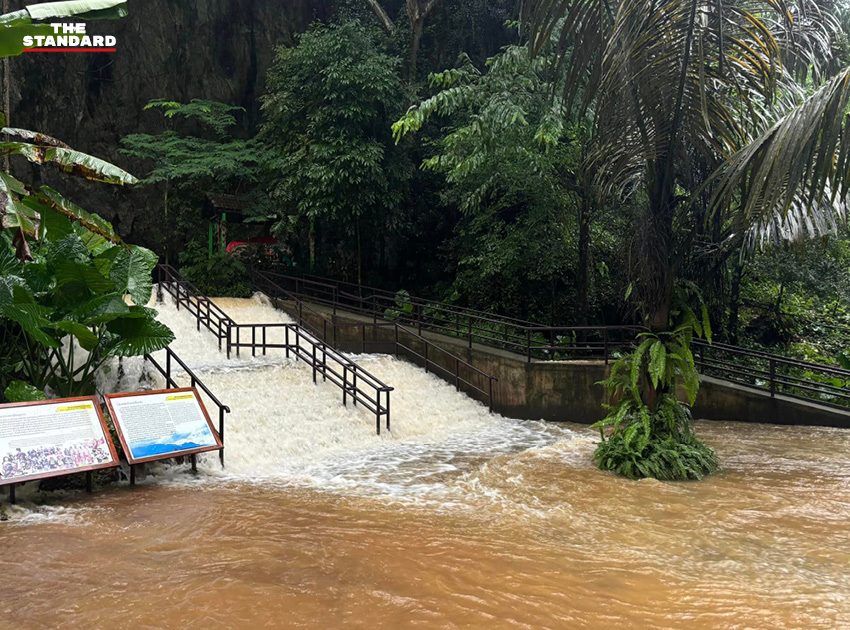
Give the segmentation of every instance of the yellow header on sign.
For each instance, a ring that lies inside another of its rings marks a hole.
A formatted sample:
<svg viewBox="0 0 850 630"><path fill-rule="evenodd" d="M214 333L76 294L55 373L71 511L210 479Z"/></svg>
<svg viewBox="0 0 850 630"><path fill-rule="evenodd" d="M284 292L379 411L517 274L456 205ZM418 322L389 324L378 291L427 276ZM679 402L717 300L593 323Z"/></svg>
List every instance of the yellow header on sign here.
<svg viewBox="0 0 850 630"><path fill-rule="evenodd" d="M192 399L195 398L193 394L190 393L188 394L169 396L165 399L168 401L184 400L188 399Z"/></svg>
<svg viewBox="0 0 850 630"><path fill-rule="evenodd" d="M92 403L87 403L85 404L73 405L69 406L59 407L56 412L78 411L81 410L88 410L92 409Z"/></svg>

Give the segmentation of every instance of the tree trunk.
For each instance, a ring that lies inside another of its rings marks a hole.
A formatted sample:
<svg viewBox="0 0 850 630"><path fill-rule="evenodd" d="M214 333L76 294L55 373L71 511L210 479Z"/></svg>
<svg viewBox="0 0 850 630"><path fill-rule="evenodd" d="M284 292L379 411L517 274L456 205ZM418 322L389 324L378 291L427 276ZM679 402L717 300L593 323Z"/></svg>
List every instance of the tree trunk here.
<svg viewBox="0 0 850 630"><path fill-rule="evenodd" d="M315 268L315 220L311 218L310 223L308 239L309 241L309 266L311 273Z"/></svg>
<svg viewBox="0 0 850 630"><path fill-rule="evenodd" d="M373 11L376 15L384 28L390 33L394 32L394 24L386 12L377 0L366 0L367 4L371 7Z"/></svg>
<svg viewBox="0 0 850 630"><path fill-rule="evenodd" d="M417 73L418 57L424 25L424 15L419 19L418 19L411 25L413 37L411 47L411 54L408 80L411 84L415 82Z"/></svg>
<svg viewBox="0 0 850 630"><path fill-rule="evenodd" d="M425 22L427 17L442 0L429 0L424 2L421 0L406 0L407 13L412 35L411 52L409 72L409 84L415 82L416 78L418 63L418 59Z"/></svg>
<svg viewBox="0 0 850 630"><path fill-rule="evenodd" d="M589 266L590 226L590 204L586 197L582 196L582 206L579 219L578 254L578 295L579 321L580 325L587 325L588 319Z"/></svg>
<svg viewBox="0 0 850 630"><path fill-rule="evenodd" d="M357 281L359 285L362 285L362 258L361 235L361 219L358 215L356 222L357 238L357 275L358 279Z"/></svg>
<svg viewBox="0 0 850 630"><path fill-rule="evenodd" d="M730 310L728 327L729 331L729 342L735 346L738 342L739 312L740 310L740 291L743 275L744 267L744 263L739 261L735 267L732 280L730 300Z"/></svg>

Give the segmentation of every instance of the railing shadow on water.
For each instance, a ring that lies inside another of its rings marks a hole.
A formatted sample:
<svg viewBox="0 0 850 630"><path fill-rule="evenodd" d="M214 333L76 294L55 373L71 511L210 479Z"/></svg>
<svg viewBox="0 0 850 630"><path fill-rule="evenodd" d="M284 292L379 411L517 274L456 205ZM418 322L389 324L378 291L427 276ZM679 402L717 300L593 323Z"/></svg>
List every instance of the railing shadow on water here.
<svg viewBox="0 0 850 630"><path fill-rule="evenodd" d="M393 389L319 338L315 329L311 332L298 324L272 323L238 324L209 298L202 293L190 282L184 279L174 268L167 265L158 265L157 270L158 290L166 292L174 298L178 311L182 307L195 318L198 331L202 325L218 338L220 350L225 351L228 360L235 351L238 357L243 349L251 350L251 356L266 355L269 350L283 350L287 358L292 357L308 364L312 370L314 384L320 374L323 381L330 382L342 390L343 404L347 406L349 398L354 406L361 405L376 416L376 433L380 435L383 418L387 430L391 430L391 415L390 394ZM277 331L283 331L283 342L272 339Z"/></svg>

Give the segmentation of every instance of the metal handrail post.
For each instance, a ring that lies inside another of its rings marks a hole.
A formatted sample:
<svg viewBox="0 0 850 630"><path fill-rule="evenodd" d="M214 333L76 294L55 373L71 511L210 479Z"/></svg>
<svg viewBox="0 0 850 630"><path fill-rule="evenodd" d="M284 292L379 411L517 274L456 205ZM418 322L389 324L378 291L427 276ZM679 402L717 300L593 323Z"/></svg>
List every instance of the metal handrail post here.
<svg viewBox="0 0 850 630"><path fill-rule="evenodd" d="M771 397L775 397L776 391L776 366L774 358L769 358L769 369L770 391Z"/></svg>

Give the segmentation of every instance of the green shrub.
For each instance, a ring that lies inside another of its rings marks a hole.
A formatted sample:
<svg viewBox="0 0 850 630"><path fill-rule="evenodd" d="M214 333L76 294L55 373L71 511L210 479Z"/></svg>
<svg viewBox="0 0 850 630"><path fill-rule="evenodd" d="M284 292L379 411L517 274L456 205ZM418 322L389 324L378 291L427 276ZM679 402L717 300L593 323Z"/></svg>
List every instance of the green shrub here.
<svg viewBox="0 0 850 630"><path fill-rule="evenodd" d="M218 253L209 258L203 259L181 269L182 275L191 282L203 293L212 297L235 297L240 298L251 297L252 291L246 266L229 254Z"/></svg>
<svg viewBox="0 0 850 630"><path fill-rule="evenodd" d="M607 405L608 415L593 426L600 429L601 441L593 455L594 462L600 469L617 473L631 479L650 477L667 481L699 480L719 469L719 464L713 451L699 441L691 431L691 414L689 406L693 404L699 387L699 378L690 348L692 334L697 327L692 321L670 333L645 333L639 335L639 344L633 352L619 356L612 366L609 377L602 382L612 403ZM677 395L681 386L687 395L687 403L680 401Z"/></svg>

